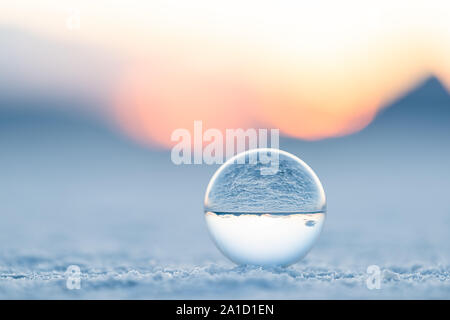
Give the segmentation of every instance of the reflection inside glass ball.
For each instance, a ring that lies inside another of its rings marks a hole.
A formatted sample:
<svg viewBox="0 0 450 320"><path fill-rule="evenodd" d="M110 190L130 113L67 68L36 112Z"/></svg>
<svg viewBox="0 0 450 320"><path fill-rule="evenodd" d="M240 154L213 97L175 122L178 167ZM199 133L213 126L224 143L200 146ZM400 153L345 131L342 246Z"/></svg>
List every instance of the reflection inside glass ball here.
<svg viewBox="0 0 450 320"><path fill-rule="evenodd" d="M305 256L319 237L325 219L326 203L324 191L318 178L309 166L298 158L286 152L274 149L255 149L240 154L230 159L217 170L207 188L205 199L205 217L211 235L216 245L222 253L235 263L268 266L286 266L296 262Z"/></svg>

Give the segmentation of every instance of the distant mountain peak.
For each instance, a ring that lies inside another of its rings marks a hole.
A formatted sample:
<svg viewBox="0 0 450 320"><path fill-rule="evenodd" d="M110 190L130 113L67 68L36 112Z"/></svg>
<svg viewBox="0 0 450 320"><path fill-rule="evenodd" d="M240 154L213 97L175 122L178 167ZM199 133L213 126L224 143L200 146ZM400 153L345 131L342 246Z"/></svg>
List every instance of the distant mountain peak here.
<svg viewBox="0 0 450 320"><path fill-rule="evenodd" d="M450 94L442 83L438 78L434 76L430 76L423 81L402 98L425 99L439 99L437 98L446 99L450 99Z"/></svg>
<svg viewBox="0 0 450 320"><path fill-rule="evenodd" d="M366 129L368 130L378 127L404 127L421 128L424 126L446 126L450 127L450 94L438 78L432 76L423 81L423 82L388 106L381 110L373 121Z"/></svg>

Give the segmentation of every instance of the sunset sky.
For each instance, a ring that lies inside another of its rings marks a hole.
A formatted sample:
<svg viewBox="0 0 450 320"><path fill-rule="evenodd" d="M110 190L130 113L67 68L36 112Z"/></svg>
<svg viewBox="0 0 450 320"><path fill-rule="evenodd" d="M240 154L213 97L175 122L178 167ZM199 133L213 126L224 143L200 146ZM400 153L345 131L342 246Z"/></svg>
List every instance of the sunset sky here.
<svg viewBox="0 0 450 320"><path fill-rule="evenodd" d="M285 2L263 1L157 1L39 1L17 1L2 5L0 15L1 29L27 32L37 39L36 48L51 43L59 44L63 49L48 54L31 51L5 59L4 64L16 63L27 83L27 90L66 90L83 87L83 94L99 96L106 106L101 108L102 114L116 124L118 129L149 146L171 147L170 134L177 128L192 129L193 120L203 120L204 127L220 129L258 127L279 128L284 135L310 140L345 135L359 130L367 125L380 109L397 97L412 89L430 75L435 75L450 89L450 3L446 1L347 1ZM97 59L80 60L73 48L93 54ZM15 85L20 91L25 84L19 77ZM113 57L120 62L99 66ZM3 37L14 37L3 31Z"/></svg>

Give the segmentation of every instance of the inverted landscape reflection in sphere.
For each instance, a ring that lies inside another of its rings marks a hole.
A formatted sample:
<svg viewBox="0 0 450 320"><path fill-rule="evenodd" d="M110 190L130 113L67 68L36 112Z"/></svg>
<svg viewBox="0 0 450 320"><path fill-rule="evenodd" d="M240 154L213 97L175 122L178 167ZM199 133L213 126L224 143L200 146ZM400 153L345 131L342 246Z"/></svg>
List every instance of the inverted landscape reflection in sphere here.
<svg viewBox="0 0 450 320"><path fill-rule="evenodd" d="M265 266L286 266L301 260L312 247L320 235L325 218L326 208L325 194L319 179L311 168L296 156L281 150L263 148L265 149L255 149L241 153L230 159L219 168L210 181L206 191L204 207L206 221L211 235L216 245L222 253L235 263Z"/></svg>

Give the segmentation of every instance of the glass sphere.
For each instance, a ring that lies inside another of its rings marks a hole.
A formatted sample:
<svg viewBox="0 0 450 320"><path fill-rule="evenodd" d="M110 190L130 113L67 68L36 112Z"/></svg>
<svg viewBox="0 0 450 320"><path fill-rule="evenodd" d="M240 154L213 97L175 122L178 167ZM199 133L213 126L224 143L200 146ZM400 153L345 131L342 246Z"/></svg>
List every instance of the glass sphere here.
<svg viewBox="0 0 450 320"><path fill-rule="evenodd" d="M250 150L239 154L225 162L214 174L207 188L204 205L205 217L210 233L216 245L222 253L235 263L265 266L286 266L296 262L305 256L319 237L325 219L326 205L325 193L319 179L310 167L300 159L289 153L276 149L263 148Z"/></svg>

